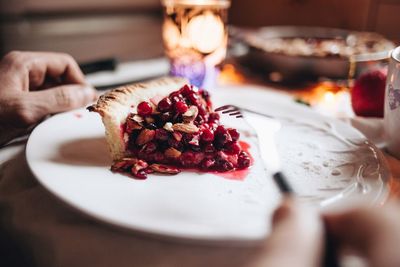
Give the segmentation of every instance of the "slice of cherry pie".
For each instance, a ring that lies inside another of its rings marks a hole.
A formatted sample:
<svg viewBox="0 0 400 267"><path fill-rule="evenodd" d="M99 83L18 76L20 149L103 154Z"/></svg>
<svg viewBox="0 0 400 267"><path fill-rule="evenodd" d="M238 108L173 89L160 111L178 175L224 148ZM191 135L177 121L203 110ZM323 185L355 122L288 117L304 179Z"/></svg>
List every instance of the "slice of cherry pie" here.
<svg viewBox="0 0 400 267"><path fill-rule="evenodd" d="M174 174L178 173L183 169L195 169L203 171L224 172L248 168L251 163L250 157L241 147L239 140L240 134L236 129L223 127L220 123L220 115L212 111L212 104L208 92L189 85L185 79L166 77L146 83L135 84L118 88L106 93L100 97L97 103L87 108L100 114L106 129L106 136L110 149L113 161L112 170L131 174L138 178L145 179L149 173L158 172L156 173Z"/></svg>

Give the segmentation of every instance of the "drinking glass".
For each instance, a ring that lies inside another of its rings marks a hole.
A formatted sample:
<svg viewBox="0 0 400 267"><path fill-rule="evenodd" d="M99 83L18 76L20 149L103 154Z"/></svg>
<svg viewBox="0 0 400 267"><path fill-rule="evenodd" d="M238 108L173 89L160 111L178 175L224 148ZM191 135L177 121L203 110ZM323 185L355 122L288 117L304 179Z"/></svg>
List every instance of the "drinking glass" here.
<svg viewBox="0 0 400 267"><path fill-rule="evenodd" d="M400 159L400 46L392 50L390 58L388 73L386 84L385 100L384 123L384 127L385 131L387 148L389 153Z"/></svg>

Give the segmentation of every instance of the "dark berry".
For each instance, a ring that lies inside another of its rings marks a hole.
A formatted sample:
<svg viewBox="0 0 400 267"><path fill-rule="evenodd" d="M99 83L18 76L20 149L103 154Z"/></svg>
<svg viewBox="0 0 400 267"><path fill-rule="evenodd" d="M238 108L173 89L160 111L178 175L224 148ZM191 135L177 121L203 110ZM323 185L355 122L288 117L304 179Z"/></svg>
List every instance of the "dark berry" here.
<svg viewBox="0 0 400 267"><path fill-rule="evenodd" d="M213 168L215 164L215 160L213 159L204 159L202 162L200 168L201 166L201 169L205 170L209 170Z"/></svg>
<svg viewBox="0 0 400 267"><path fill-rule="evenodd" d="M180 161L181 165L186 166L184 167L189 167L194 165L195 157L195 156L194 152L189 151L182 153L182 155L180 157Z"/></svg>
<svg viewBox="0 0 400 267"><path fill-rule="evenodd" d="M235 129L232 128L228 129L228 133L229 133L232 139L232 141L238 141L240 137L240 133Z"/></svg>
<svg viewBox="0 0 400 267"><path fill-rule="evenodd" d="M202 152L195 152L194 155L193 163L196 165L198 165L202 162L205 157L204 153Z"/></svg>
<svg viewBox="0 0 400 267"><path fill-rule="evenodd" d="M236 155L240 153L241 152L241 148L240 143L232 141L234 142L231 142L226 145L226 149L227 153L231 154L235 154Z"/></svg>
<svg viewBox="0 0 400 267"><path fill-rule="evenodd" d="M242 169L247 168L250 166L251 162L250 158L247 153L243 152L242 151L239 155L237 165L238 163L238 168Z"/></svg>
<svg viewBox="0 0 400 267"><path fill-rule="evenodd" d="M169 136L169 133L164 129L159 128L161 129L156 129L155 135L155 139L159 141L164 141L168 140Z"/></svg>
<svg viewBox="0 0 400 267"><path fill-rule="evenodd" d="M147 172L145 170L141 170L134 174L135 177L139 179L147 179Z"/></svg>
<svg viewBox="0 0 400 267"><path fill-rule="evenodd" d="M154 153L153 159L155 163L156 162L161 163L165 161L165 157L164 154L158 151L159 152Z"/></svg>
<svg viewBox="0 0 400 267"><path fill-rule="evenodd" d="M181 94L184 96L186 96L192 93L193 92L191 86L187 84L183 86L180 90Z"/></svg>
<svg viewBox="0 0 400 267"><path fill-rule="evenodd" d="M167 98L162 99L158 104L158 110L161 112L166 112L170 110L172 105L172 103L170 99L166 97Z"/></svg>
<svg viewBox="0 0 400 267"><path fill-rule="evenodd" d="M140 116L146 116L151 115L153 111L152 107L149 102L144 101L140 103L137 108L137 111Z"/></svg>
<svg viewBox="0 0 400 267"><path fill-rule="evenodd" d="M219 125L215 131L215 134L220 135L224 134L228 131L221 125L220 126Z"/></svg>
<svg viewBox="0 0 400 267"><path fill-rule="evenodd" d="M161 114L160 113L160 118L161 122L165 122L163 123L171 121L172 117L171 113L170 112L166 112Z"/></svg>
<svg viewBox="0 0 400 267"><path fill-rule="evenodd" d="M168 141L169 146L181 151L183 150L183 145L182 143L178 141L173 138L169 138Z"/></svg>
<svg viewBox="0 0 400 267"><path fill-rule="evenodd" d="M209 129L204 129L201 135L201 140L205 142L212 142L214 139L214 133Z"/></svg>
<svg viewBox="0 0 400 267"><path fill-rule="evenodd" d="M156 151L157 147L157 146L154 142L150 142L146 144L145 144L142 149L143 152L147 154L150 154Z"/></svg>
<svg viewBox="0 0 400 267"><path fill-rule="evenodd" d="M220 115L218 113L214 112L215 113L210 113L209 118L209 122L214 123L212 122L216 122L220 120Z"/></svg>
<svg viewBox="0 0 400 267"><path fill-rule="evenodd" d="M188 109L188 107L186 103L182 101L177 102L175 104L175 108L176 112L181 114L185 113Z"/></svg>
<svg viewBox="0 0 400 267"><path fill-rule="evenodd" d="M197 152L201 151L201 147L198 145L191 145L190 147L193 151Z"/></svg>
<svg viewBox="0 0 400 267"><path fill-rule="evenodd" d="M179 91L178 91L171 93L169 96L172 102L172 103L176 103L181 101L183 100L183 96L181 95Z"/></svg>
<svg viewBox="0 0 400 267"><path fill-rule="evenodd" d="M199 99L197 95L195 93L191 93L186 96L187 98L192 104L197 106L199 101L197 100Z"/></svg>
<svg viewBox="0 0 400 267"><path fill-rule="evenodd" d="M203 90L200 91L200 93L205 100L208 100L210 97L210 95L208 91L203 89Z"/></svg>
<svg viewBox="0 0 400 267"><path fill-rule="evenodd" d="M205 145L204 150L204 152L208 153L212 153L215 152L215 149L212 143L208 143L210 144Z"/></svg>
<svg viewBox="0 0 400 267"><path fill-rule="evenodd" d="M157 127L156 124L152 123L148 123L146 126L147 130L148 129L154 130L158 128Z"/></svg>
<svg viewBox="0 0 400 267"><path fill-rule="evenodd" d="M233 169L234 167L232 163L226 160L222 160L218 162L218 167L220 171L228 171Z"/></svg>

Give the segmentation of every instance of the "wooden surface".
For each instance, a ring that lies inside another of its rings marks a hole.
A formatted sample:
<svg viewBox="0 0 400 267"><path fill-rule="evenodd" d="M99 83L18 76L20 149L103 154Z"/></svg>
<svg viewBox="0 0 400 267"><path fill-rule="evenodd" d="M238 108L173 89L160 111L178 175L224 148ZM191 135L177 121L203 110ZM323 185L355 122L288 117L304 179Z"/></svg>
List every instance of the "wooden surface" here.
<svg viewBox="0 0 400 267"><path fill-rule="evenodd" d="M316 26L333 27L357 30L370 31L376 31L383 34L389 38L400 41L400 0L326 0L322 1L318 0L282 0L276 1L250 0L233 0L230 12L230 19L231 23L238 25L254 27L272 25L297 25Z"/></svg>
<svg viewBox="0 0 400 267"><path fill-rule="evenodd" d="M123 60L134 60L155 57L163 54L161 35L161 25L162 21L161 4L159 0L59 0L0 0L0 56L11 50L49 50L66 52L71 54L80 61L95 59L104 57L115 56ZM230 10L230 24L244 26L293 25L307 25L345 28L359 30L377 31L394 40L400 41L400 0L278 0L274 1L256 0L232 0L232 6Z"/></svg>
<svg viewBox="0 0 400 267"><path fill-rule="evenodd" d="M83 0L85 1L79 0L0 0L0 14L36 14L57 13L80 12L84 12L89 13L102 11L107 12L126 10L132 10L137 11L139 10L160 9L161 5L160 0Z"/></svg>
<svg viewBox="0 0 400 267"><path fill-rule="evenodd" d="M88 16L66 17L54 18L50 17L38 19L34 18L21 21L17 21L3 22L0 27L4 40L2 49L3 53L13 50L30 50L66 52L72 55L79 61L86 61L109 57L116 57L124 61L158 57L163 55L163 51L161 35L161 19L158 15L152 14L120 14L118 15L104 15Z"/></svg>

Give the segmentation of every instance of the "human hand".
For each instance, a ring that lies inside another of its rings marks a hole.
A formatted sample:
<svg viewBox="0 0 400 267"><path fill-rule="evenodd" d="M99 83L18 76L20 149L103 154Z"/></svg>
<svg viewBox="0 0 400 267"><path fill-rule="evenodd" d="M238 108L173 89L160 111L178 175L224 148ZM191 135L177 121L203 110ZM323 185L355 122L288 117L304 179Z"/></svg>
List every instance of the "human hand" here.
<svg viewBox="0 0 400 267"><path fill-rule="evenodd" d="M338 245L340 250L350 251L357 254L363 258L370 267L396 267L400 266L400 255L399 251L400 237L400 203L392 201L381 207L374 207L363 205L359 205L344 212L324 215L327 228L335 240Z"/></svg>
<svg viewBox="0 0 400 267"><path fill-rule="evenodd" d="M95 90L86 84L84 76L73 58L69 55L57 53L31 52L11 52L4 57L0 62L0 147L19 135L26 133L27 129L41 121L45 116L56 113L76 108L81 107L95 100L96 96Z"/></svg>
<svg viewBox="0 0 400 267"><path fill-rule="evenodd" d="M279 208L275 212L273 218L273 225L271 234L267 240L262 243L261 247L257 251L257 255L251 256L252 260L249 266L254 267L294 267L314 267L321 266L322 260L322 255L324 251L324 243L323 236L324 230L322 222L317 212L299 203L294 199L290 197L286 197Z"/></svg>

